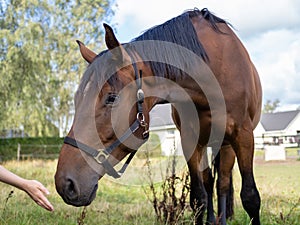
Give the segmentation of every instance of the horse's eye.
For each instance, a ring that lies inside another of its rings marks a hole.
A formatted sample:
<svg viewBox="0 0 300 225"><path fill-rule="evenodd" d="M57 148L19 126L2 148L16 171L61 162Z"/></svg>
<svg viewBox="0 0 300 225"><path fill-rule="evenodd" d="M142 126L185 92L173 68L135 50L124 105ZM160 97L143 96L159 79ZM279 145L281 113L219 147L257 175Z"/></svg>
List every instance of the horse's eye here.
<svg viewBox="0 0 300 225"><path fill-rule="evenodd" d="M105 101L106 105L110 105L118 103L119 97L117 94L112 93L108 94L108 95Z"/></svg>

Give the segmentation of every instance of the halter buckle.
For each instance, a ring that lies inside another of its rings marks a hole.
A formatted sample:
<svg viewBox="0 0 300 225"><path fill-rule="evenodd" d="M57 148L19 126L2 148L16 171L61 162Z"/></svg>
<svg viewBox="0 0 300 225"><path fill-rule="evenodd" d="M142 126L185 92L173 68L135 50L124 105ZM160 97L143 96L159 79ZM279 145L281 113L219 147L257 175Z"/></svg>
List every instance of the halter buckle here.
<svg viewBox="0 0 300 225"><path fill-rule="evenodd" d="M103 149L99 149L99 153L93 158L100 164L104 163L102 162L106 160L108 155L107 155Z"/></svg>

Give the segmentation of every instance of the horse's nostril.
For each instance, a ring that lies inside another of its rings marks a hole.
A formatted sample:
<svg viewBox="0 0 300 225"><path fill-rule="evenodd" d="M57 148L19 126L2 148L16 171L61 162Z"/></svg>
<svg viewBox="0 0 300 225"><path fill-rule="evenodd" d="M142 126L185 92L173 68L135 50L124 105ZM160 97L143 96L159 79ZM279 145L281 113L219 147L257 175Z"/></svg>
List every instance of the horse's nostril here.
<svg viewBox="0 0 300 225"><path fill-rule="evenodd" d="M66 184L65 193L67 197L69 200L73 200L78 198L78 194L76 186L73 180L71 179L67 179Z"/></svg>
<svg viewBox="0 0 300 225"><path fill-rule="evenodd" d="M72 193L75 192L74 187L74 182L70 179L68 179L67 182L67 188L68 192Z"/></svg>

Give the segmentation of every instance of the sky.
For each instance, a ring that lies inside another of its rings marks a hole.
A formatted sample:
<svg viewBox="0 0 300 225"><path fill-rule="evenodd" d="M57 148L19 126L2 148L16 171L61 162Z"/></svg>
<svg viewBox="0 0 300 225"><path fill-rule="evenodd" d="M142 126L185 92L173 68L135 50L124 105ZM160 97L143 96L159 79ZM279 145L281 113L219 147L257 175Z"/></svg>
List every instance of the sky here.
<svg viewBox="0 0 300 225"><path fill-rule="evenodd" d="M247 49L260 75L263 91L263 102L269 100L273 101L279 99L280 105L277 111L294 110L300 106L300 0L253 0L249 1L231 0L226 1L214 0L142 0L116 0L117 5L111 22L114 26L116 31L116 35L120 42L128 42L133 38L139 35L144 31L152 27L179 15L188 9L199 8L207 8L212 12L231 23L234 27L237 34Z"/></svg>

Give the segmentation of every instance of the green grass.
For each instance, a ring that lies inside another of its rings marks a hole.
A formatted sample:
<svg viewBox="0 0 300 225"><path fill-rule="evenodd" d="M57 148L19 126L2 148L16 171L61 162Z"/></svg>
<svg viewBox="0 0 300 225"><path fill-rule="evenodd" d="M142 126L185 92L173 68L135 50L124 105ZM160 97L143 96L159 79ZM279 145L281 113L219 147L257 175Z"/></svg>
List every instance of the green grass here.
<svg viewBox="0 0 300 225"><path fill-rule="evenodd" d="M284 149L286 150L286 156L289 157L294 157L299 158L300 156L298 154L298 150L300 150L300 148L296 147L292 147L294 148L288 148ZM264 150L256 150L254 154L256 158L257 157L264 157L264 152L265 154Z"/></svg>
<svg viewBox="0 0 300 225"><path fill-rule="evenodd" d="M44 210L35 204L26 194L19 190L5 184L0 183L0 224L6 225L21 225L26 224L31 225L40 224L75 225L83 209L66 205L55 191L53 175L54 176L57 160L51 161L34 160L21 162L11 161L5 163L4 166L14 172L24 177L41 181L51 192L49 199L55 207L55 211L51 213ZM116 181L109 178L104 178L99 181L99 187L95 201L87 208L84 223L89 225L98 224L110 225L115 224L127 225L138 224L157 224L152 206L149 202L144 192L144 188L139 184L146 184L145 177L140 169L139 174L134 174L135 169L126 171L129 176L133 176L131 186L122 181ZM300 224L300 205L299 201L300 193L300 162L295 160L291 162L267 163L257 163L255 166L255 174L257 185L261 195L262 200L261 215L262 224L273 225L282 224ZM228 222L229 225L240 225L251 223L248 217L241 206L241 202L239 198L240 184L240 176L238 170L234 168L235 206L235 215L233 220ZM160 174L164 164L157 161L153 161L157 163L157 173ZM182 224L192 224L188 213ZM5 204L7 198L12 189L14 192L12 197L8 199L7 204ZM132 166L133 166L139 162L135 161ZM164 163L164 158L160 160Z"/></svg>
<svg viewBox="0 0 300 225"><path fill-rule="evenodd" d="M286 148L287 157L288 156L298 157L299 159L300 155L299 157L298 152L300 149L299 147L296 147L292 148Z"/></svg>
<svg viewBox="0 0 300 225"><path fill-rule="evenodd" d="M255 177L258 189L260 193L262 202L261 209L262 224L274 225L279 224L285 225L292 224L300 224L300 181L299 177L300 173L300 162L294 160L291 162L272 162L256 164L255 167ZM231 224L248 224L251 222L244 211L243 211L239 197L240 186L240 177L237 170L235 173L234 180L235 188L235 194L236 212L235 219Z"/></svg>

